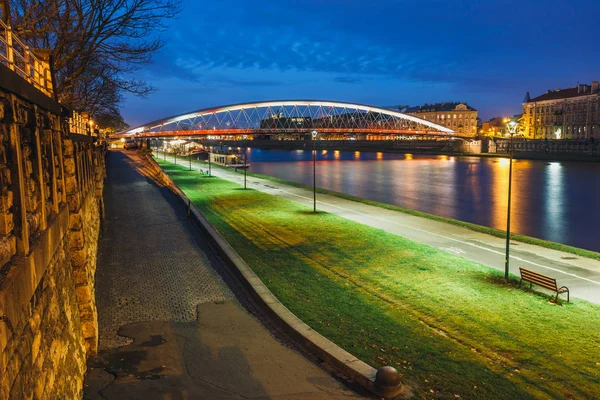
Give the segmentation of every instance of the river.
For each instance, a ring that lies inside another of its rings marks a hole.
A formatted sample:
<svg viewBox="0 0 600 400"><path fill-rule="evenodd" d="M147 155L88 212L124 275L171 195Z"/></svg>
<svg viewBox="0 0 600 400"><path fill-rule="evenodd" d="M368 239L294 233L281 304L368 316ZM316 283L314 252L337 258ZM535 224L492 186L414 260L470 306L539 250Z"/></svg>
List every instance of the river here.
<svg viewBox="0 0 600 400"><path fill-rule="evenodd" d="M509 165L509 159L470 157L438 156L319 150L316 155L317 187L441 216L504 230L506 226ZM600 163L586 162L559 162L515 160L513 166L511 228L512 232L600 252ZM306 150L288 151L248 149L248 160L251 164L250 171L312 186L312 153Z"/></svg>

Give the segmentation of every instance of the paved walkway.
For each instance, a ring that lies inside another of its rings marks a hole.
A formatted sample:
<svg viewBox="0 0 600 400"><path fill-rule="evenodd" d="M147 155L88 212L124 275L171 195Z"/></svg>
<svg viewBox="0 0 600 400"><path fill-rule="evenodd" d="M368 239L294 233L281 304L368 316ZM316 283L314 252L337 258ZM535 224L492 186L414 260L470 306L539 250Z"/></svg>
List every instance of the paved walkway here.
<svg viewBox="0 0 600 400"><path fill-rule="evenodd" d="M246 308L256 307L244 295L238 283L204 237L186 218L186 212L169 189L159 186L144 176L145 166L134 153L110 151L107 160L108 180L105 190L106 217L103 226L96 279L96 294L99 316L100 353L98 357L90 361L85 398L92 399L279 399L346 399L360 397L331 375L293 349L293 343L280 342L273 335L274 327L268 330Z"/></svg>
<svg viewBox="0 0 600 400"><path fill-rule="evenodd" d="M453 225L382 208L371 206L337 197L317 193L317 209L324 211L410 239L449 252L490 267L504 271L505 239L499 238ZM519 275L519 267L530 269L556 278L559 285L569 287L572 297L576 297L600 304L600 261L585 258L562 252L523 243L511 242L510 270L514 275ZM313 200L312 190L308 190L249 176L247 180L247 187L307 205L312 208ZM243 184L244 176L229 169L212 168L213 175L232 181ZM194 162L192 168L206 170L206 163Z"/></svg>

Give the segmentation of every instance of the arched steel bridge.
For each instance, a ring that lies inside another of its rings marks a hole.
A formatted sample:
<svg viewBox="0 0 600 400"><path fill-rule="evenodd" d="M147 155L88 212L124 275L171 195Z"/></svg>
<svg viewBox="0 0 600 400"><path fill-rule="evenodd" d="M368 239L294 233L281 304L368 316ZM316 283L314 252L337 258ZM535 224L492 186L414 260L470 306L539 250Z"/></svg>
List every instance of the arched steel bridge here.
<svg viewBox="0 0 600 400"><path fill-rule="evenodd" d="M350 134L363 135L406 135L457 136L453 130L426 120L389 109L365 105L342 102L311 100L286 100L284 101L267 101L237 104L203 109L154 121L113 135L113 137L135 136L141 137L202 136L232 136L238 138L251 138L256 135L291 134L305 134L315 131L319 133L346 135Z"/></svg>

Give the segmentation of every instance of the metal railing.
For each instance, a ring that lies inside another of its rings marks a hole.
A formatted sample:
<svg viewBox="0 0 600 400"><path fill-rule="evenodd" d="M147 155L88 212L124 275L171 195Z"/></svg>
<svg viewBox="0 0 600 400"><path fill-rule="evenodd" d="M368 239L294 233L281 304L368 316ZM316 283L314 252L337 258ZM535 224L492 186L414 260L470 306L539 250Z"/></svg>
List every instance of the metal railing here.
<svg viewBox="0 0 600 400"><path fill-rule="evenodd" d="M9 68L34 86L48 96L52 97L53 93L52 81L49 62L40 59L12 32L12 28L0 20L0 62L4 64Z"/></svg>

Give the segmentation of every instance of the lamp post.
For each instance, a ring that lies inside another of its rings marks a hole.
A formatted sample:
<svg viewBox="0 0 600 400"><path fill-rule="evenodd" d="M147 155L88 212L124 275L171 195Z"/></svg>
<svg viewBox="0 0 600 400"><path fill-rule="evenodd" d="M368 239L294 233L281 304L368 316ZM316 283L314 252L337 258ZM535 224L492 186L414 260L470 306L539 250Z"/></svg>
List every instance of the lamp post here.
<svg viewBox="0 0 600 400"><path fill-rule="evenodd" d="M506 243L505 264L505 279L508 283L509 275L509 263L510 241L510 222L511 200L512 178L513 145L513 137L519 124L516 121L512 120L506 124L507 129L510 134L509 151L509 173L508 192L507 215Z"/></svg>
<svg viewBox="0 0 600 400"><path fill-rule="evenodd" d="M318 132L313 130L311 133L312 137L313 145L313 194L313 210L316 214L316 139Z"/></svg>
<svg viewBox="0 0 600 400"><path fill-rule="evenodd" d="M247 147L245 147L244 150L244 189L247 189L247 171L248 167L247 160Z"/></svg>
<svg viewBox="0 0 600 400"><path fill-rule="evenodd" d="M209 147L208 156L209 169L208 172L210 178L211 175L211 154L210 149Z"/></svg>
<svg viewBox="0 0 600 400"><path fill-rule="evenodd" d="M189 169L191 172L192 168L192 159L191 146L192 142L191 137L188 137L189 142L188 143L187 149L189 160Z"/></svg>

